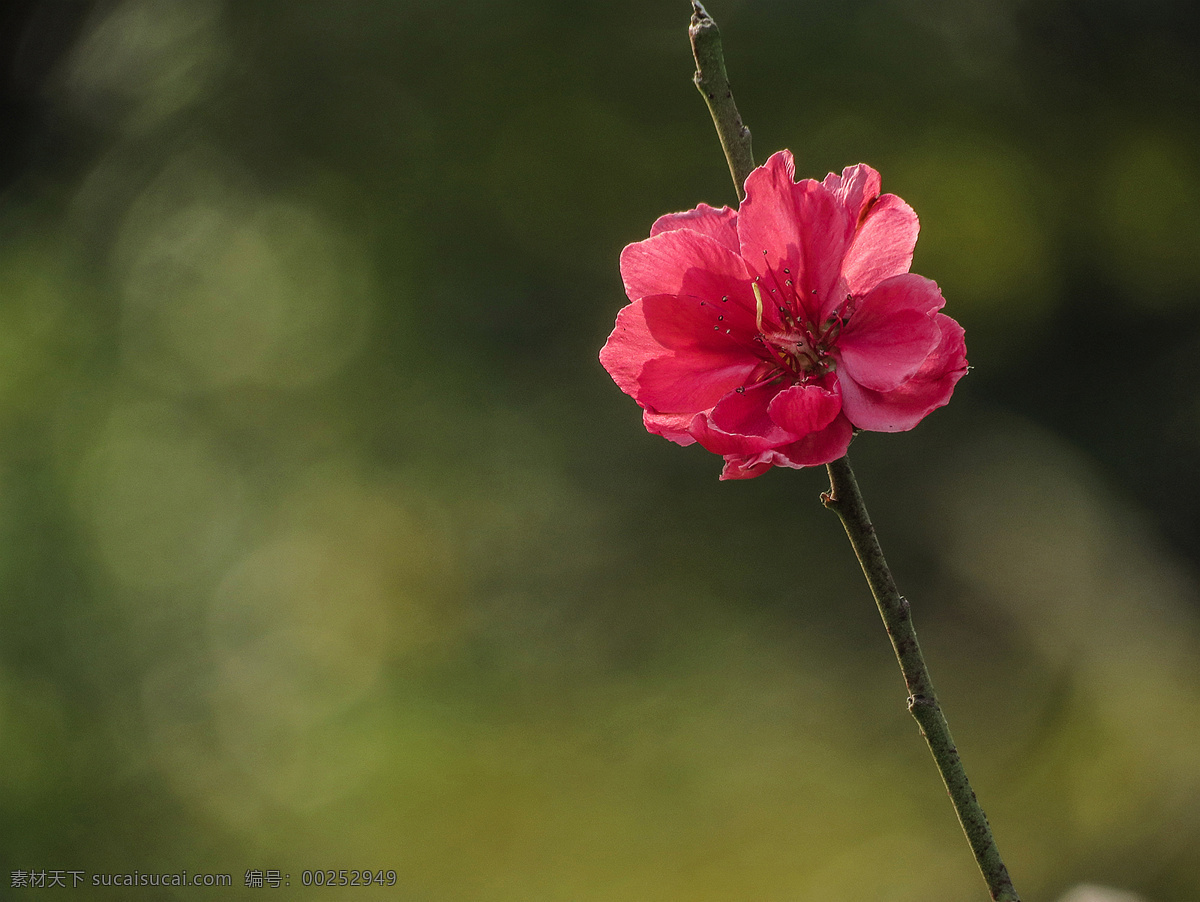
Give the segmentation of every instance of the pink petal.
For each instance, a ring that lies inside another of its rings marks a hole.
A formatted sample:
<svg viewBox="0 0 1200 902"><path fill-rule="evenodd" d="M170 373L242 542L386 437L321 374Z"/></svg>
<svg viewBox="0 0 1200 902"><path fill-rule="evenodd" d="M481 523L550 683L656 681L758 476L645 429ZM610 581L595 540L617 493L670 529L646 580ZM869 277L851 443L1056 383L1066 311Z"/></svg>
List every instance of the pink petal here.
<svg viewBox="0 0 1200 902"><path fill-rule="evenodd" d="M677 351L704 349L730 354L739 346L747 355L754 354L753 341L757 334L754 313L734 298L741 292L734 291L727 301L701 301L691 297L652 295L642 299L645 322L653 338L664 347Z"/></svg>
<svg viewBox="0 0 1200 902"><path fill-rule="evenodd" d="M740 354L723 357L715 354L695 353L681 353L660 357L647 361L638 377L638 391L634 396L640 405L658 414L694 414L711 409L723 397L744 383L758 365L758 361Z"/></svg>
<svg viewBox="0 0 1200 902"><path fill-rule="evenodd" d="M754 454L795 440L796 435L777 425L768 414L768 406L779 390L778 384L764 383L741 391L732 391L720 400L709 414L699 413L690 425L689 430L699 443L708 450L718 454Z"/></svg>
<svg viewBox="0 0 1200 902"><path fill-rule="evenodd" d="M648 432L661 436L679 445L684 447L694 444L696 440L687 430L690 421L694 418L694 414L660 414L647 410L643 410L643 422Z"/></svg>
<svg viewBox="0 0 1200 902"><path fill-rule="evenodd" d="M907 272L910 268L919 230L919 223L916 215L910 206L895 195L882 195L870 208L855 235L845 258L843 273L847 281L849 294L861 296L886 279Z"/></svg>
<svg viewBox="0 0 1200 902"><path fill-rule="evenodd" d="M948 403L957 382L967 371L964 335L962 327L949 317L939 313L934 315L934 321L939 330L939 343L915 375L892 391L880 392L864 388L850 380L841 381L843 408L850 421L859 428L878 432L897 432L911 429L932 411Z"/></svg>
<svg viewBox="0 0 1200 902"><path fill-rule="evenodd" d="M720 479L725 480L754 478L763 474L773 466L796 468L823 465L844 456L853 437L853 427L845 416L838 416L822 430L793 443L773 449L751 454L729 454L725 456L725 464Z"/></svg>
<svg viewBox="0 0 1200 902"><path fill-rule="evenodd" d="M797 442L775 449L776 465L794 468L823 465L844 456L853 437L853 426L846 416L839 415L822 430L811 434Z"/></svg>
<svg viewBox="0 0 1200 902"><path fill-rule="evenodd" d="M649 359L669 353L654 337L645 321L643 301L636 301L619 310L615 327L599 354L600 362L623 392L636 399L639 388L638 378L645 364Z"/></svg>
<svg viewBox="0 0 1200 902"><path fill-rule="evenodd" d="M750 311L754 311L754 300L749 284L751 277L740 257L736 253L709 236L689 229L674 229L660 232L645 240L628 245L622 252L620 267L627 295L633 300L653 295L687 296L710 302L719 302L722 296L737 294Z"/></svg>
<svg viewBox="0 0 1200 902"><path fill-rule="evenodd" d="M828 426L841 411L841 400L836 381L832 381L833 391L816 383L798 384L779 392L771 401L768 407L768 414L775 423L797 436L807 436Z"/></svg>
<svg viewBox="0 0 1200 902"><path fill-rule="evenodd" d="M913 376L938 344L939 332L931 315L945 303L935 283L915 274L904 274L885 281L860 299L836 345L840 365L839 376L851 379L864 387L880 391L891 390Z"/></svg>
<svg viewBox="0 0 1200 902"><path fill-rule="evenodd" d="M763 474L772 468L775 455L771 450L754 455L726 455L725 464L720 478L722 481L755 478Z"/></svg>
<svg viewBox="0 0 1200 902"><path fill-rule="evenodd" d="M651 227L650 235L654 236L662 232L680 229L689 229L709 236L736 254L739 250L739 240L736 225L738 213L728 207L714 208L706 204L700 204L696 209L680 213L667 214L659 218Z"/></svg>
<svg viewBox="0 0 1200 902"><path fill-rule="evenodd" d="M600 354L601 363L621 389L654 413L691 415L710 408L724 395L743 384L759 363L758 358L724 333L713 333L697 311L702 310L695 304L658 296L633 302L618 313L616 326ZM687 328L690 321L706 331Z"/></svg>
<svg viewBox="0 0 1200 902"><path fill-rule="evenodd" d="M845 168L840 176L833 173L828 174L822 184L846 210L851 228L856 227L861 223L869 208L879 196L881 188L881 178L879 173L867 164L859 164Z"/></svg>
<svg viewBox="0 0 1200 902"><path fill-rule="evenodd" d="M892 310L908 309L927 314L933 313L943 308L945 301L935 281L919 275L911 273L903 273L889 278L859 298L854 316L858 317L865 307Z"/></svg>
<svg viewBox="0 0 1200 902"><path fill-rule="evenodd" d="M841 275L842 262L852 230L850 220L843 205L822 185L811 179L793 183L794 165L790 152L780 151L751 173L746 182L746 199L740 204L738 223L741 253L747 265L759 275L767 288L783 285L790 279L807 318L819 321L818 312L829 306Z"/></svg>

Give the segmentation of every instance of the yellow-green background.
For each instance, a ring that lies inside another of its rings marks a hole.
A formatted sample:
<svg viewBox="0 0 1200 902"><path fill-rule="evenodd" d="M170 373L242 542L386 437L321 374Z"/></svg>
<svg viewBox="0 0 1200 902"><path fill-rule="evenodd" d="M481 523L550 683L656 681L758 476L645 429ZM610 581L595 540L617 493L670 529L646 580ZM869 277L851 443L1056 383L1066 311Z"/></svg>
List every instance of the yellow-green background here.
<svg viewBox="0 0 1200 902"><path fill-rule="evenodd" d="M819 505L823 471L776 471L750 483L718 483L719 460L650 435L595 359L623 299L617 255L663 212L734 200L725 165L691 75L686 2L67 1L11 3L3 18L4 82L0 124L0 868L5 898L382 898L428 902L981 900L986 894L913 721L887 640L836 518ZM1023 897L1050 901L1081 880L1125 887L1154 902L1200 899L1200 147L1200 18L1193 3L1069 0L714 2L737 95L760 157L789 146L806 176L866 160L923 218L914 270L937 280L967 333L972 370L950 405L907 435L862 435L852 448L858 475L921 635L962 753ZM235 890L15 890L11 870L176 871L233 873ZM392 890L300 890L304 868L395 869ZM242 889L249 868L290 873L291 889Z"/></svg>

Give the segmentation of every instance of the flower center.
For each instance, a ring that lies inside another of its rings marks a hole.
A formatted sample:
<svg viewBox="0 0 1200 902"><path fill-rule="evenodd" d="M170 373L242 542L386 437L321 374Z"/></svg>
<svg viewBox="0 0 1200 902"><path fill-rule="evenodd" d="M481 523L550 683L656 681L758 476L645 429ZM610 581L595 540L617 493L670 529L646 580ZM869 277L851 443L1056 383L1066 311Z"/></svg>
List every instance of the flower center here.
<svg viewBox="0 0 1200 902"><path fill-rule="evenodd" d="M836 361L827 353L835 344L848 315L842 309L832 316L818 329L802 318L798 320L783 306L777 308L784 328L772 329L764 328L763 315L764 309L762 296L757 282L751 282L756 301L757 338L768 350L775 365L773 377L789 375L798 381L803 382L836 370Z"/></svg>

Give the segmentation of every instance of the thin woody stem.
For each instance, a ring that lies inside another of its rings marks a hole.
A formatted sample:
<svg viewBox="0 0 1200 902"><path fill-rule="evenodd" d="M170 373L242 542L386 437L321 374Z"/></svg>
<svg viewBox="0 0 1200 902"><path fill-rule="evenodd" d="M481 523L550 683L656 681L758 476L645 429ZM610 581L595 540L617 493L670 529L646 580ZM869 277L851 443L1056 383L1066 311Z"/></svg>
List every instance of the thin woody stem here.
<svg viewBox="0 0 1200 902"><path fill-rule="evenodd" d="M909 694L908 709L916 720L928 744L993 900L997 902L1020 902L998 850L987 819L972 790L936 695L915 631L908 601L900 595L882 552L847 455L827 465L830 478L830 492L822 495L822 502L840 517L868 582L899 662Z"/></svg>
<svg viewBox="0 0 1200 902"><path fill-rule="evenodd" d="M829 464L830 491L822 496L823 503L838 514L862 567L898 659L909 694L908 706L929 746L975 858L994 902L1021 902L998 851L986 817L971 788L936 695L917 638L908 601L900 595L884 557L847 455ZM694 80L709 106L740 200L744 200L744 182L754 167L749 131L741 120L728 83L719 29L698 0L692 0L693 12L689 32L697 69Z"/></svg>
<svg viewBox="0 0 1200 902"><path fill-rule="evenodd" d="M706 101L728 163L739 201L745 198L744 185L746 178L755 167L751 145L750 131L743 123L732 94L725 67L722 43L718 27L698 0L692 0L693 12L689 29L691 44L697 68L693 80Z"/></svg>

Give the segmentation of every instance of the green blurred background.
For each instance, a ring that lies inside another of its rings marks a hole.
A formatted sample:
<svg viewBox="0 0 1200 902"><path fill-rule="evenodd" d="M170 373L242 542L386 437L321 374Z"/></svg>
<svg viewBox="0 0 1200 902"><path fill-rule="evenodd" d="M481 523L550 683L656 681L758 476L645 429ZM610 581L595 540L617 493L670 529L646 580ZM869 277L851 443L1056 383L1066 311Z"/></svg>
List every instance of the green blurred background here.
<svg viewBox="0 0 1200 902"><path fill-rule="evenodd" d="M687 3L127 0L20 2L0 17L0 865L4 897L384 899L444 901L981 900L985 892L905 703L896 663L837 519L818 504L824 471L775 471L750 483L718 483L719 459L651 436L595 359L623 299L617 255L662 213L735 198L707 113L691 82ZM923 217L914 270L937 280L966 331L973 370L949 405L908 435L861 435L852 456L897 577L910 599L955 735L1018 886L1028 900L1052 900L1080 881L1122 886L1153 902L1200 899L1200 140L1200 12L1185 0L848 0L712 0L740 105L760 158L788 146L811 177L865 160ZM232 873L234 890L9 890L11 870L176 871ZM394 869L393 889L301 889L303 868ZM290 873L291 889L243 889L248 868Z"/></svg>

